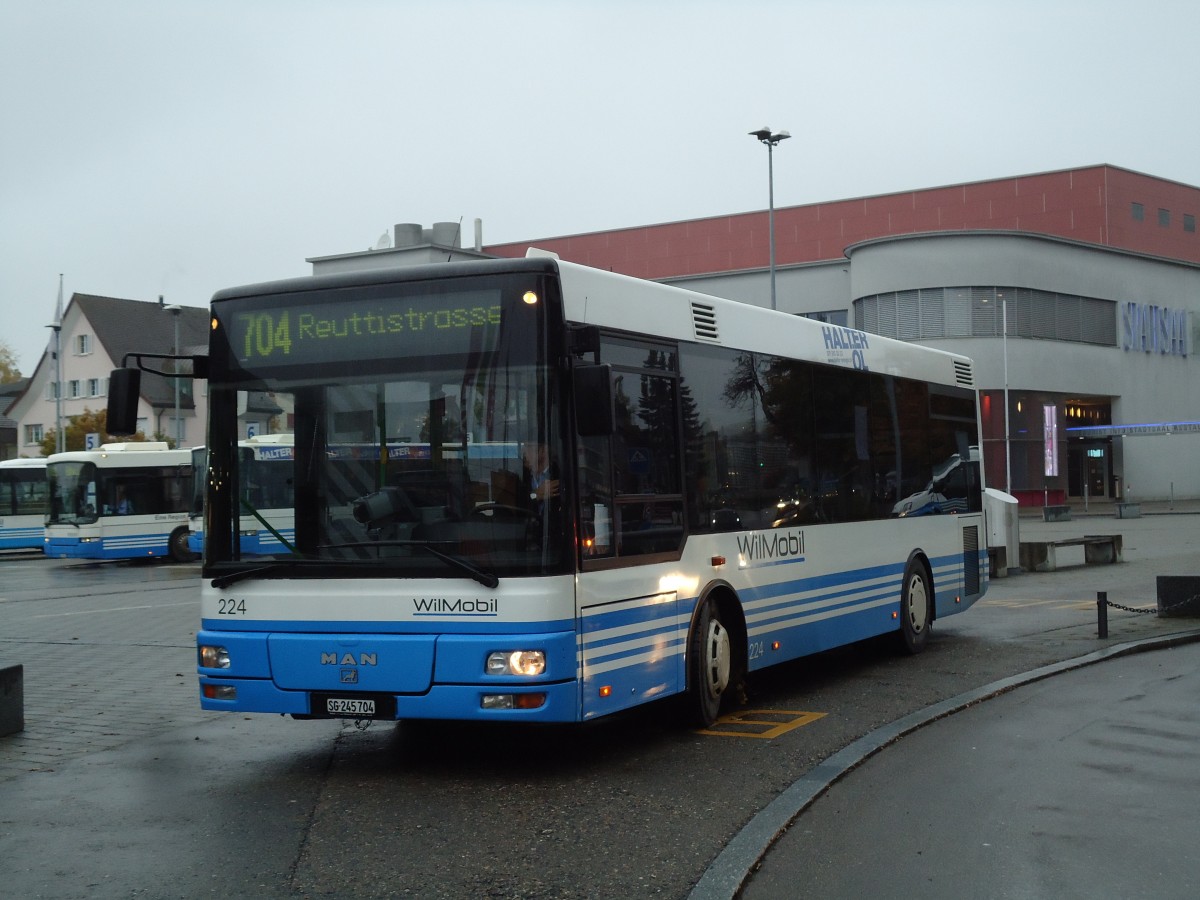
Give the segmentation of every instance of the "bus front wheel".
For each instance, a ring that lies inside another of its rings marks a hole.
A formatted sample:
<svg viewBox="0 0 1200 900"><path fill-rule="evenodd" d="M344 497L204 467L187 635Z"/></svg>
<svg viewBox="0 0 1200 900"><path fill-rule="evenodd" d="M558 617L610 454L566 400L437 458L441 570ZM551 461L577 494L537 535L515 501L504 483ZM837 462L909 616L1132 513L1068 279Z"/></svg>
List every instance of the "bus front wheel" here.
<svg viewBox="0 0 1200 900"><path fill-rule="evenodd" d="M910 560L905 572L900 607L901 626L899 633L900 643L903 650L910 654L920 653L926 645L932 622L933 596L925 566L918 560Z"/></svg>
<svg viewBox="0 0 1200 900"><path fill-rule="evenodd" d="M720 610L714 599L710 597L703 601L691 637L688 699L692 718L701 727L711 726L718 717L723 698L731 682L733 648L729 632L721 617Z"/></svg>
<svg viewBox="0 0 1200 900"><path fill-rule="evenodd" d="M183 563L192 561L194 557L188 546L188 540L189 532L187 527L181 525L170 534L168 548L170 557L174 562Z"/></svg>

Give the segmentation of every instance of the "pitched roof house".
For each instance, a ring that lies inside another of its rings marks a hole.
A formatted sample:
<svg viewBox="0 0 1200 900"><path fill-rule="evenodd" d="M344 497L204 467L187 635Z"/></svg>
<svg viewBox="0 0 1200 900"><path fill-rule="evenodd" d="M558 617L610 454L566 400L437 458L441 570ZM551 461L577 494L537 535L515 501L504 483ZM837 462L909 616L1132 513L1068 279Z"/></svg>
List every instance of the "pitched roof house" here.
<svg viewBox="0 0 1200 900"><path fill-rule="evenodd" d="M59 352L55 359L55 334L51 332L47 350L39 361L24 390L3 413L16 422L17 456L40 456L42 438L55 429L60 415L64 430L73 416L106 408L107 386L110 370L120 365L127 352L170 354L175 353L177 325L179 354L189 355L206 352L209 321L208 309L192 307L171 308L158 303L75 293L66 308L57 337ZM138 414L139 429L149 436L160 433L186 447L202 444L206 433L206 382L180 378L178 398L179 422L175 422L176 394L174 381L167 377L143 373ZM155 368L169 369L169 362Z"/></svg>

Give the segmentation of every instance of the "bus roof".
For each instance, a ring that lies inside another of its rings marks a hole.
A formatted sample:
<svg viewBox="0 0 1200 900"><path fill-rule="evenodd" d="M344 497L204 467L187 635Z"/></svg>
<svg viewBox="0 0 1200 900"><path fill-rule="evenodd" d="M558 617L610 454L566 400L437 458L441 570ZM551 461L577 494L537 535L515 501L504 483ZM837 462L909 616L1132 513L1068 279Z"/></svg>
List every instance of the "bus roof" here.
<svg viewBox="0 0 1200 900"><path fill-rule="evenodd" d="M213 302L239 297L338 289L354 286L511 273L560 274L569 321L691 342L801 359L840 367L860 369L971 389L975 388L973 364L969 357L732 300L572 263L532 247L527 258L481 260L363 270L302 277L225 289L214 294Z"/></svg>
<svg viewBox="0 0 1200 900"><path fill-rule="evenodd" d="M973 365L969 357L744 303L558 260L569 320L740 350L783 356L847 368L864 368L871 371L974 389Z"/></svg>
<svg viewBox="0 0 1200 900"><path fill-rule="evenodd" d="M14 458L6 460L0 460L0 467L7 468L44 468L47 462L46 458Z"/></svg>

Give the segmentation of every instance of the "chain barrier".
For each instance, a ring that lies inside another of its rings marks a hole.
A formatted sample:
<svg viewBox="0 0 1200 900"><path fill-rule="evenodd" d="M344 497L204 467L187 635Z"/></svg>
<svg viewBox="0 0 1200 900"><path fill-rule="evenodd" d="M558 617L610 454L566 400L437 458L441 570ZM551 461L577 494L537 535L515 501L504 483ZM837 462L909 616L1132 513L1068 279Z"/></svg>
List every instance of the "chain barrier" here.
<svg viewBox="0 0 1200 900"><path fill-rule="evenodd" d="M1100 638L1107 638L1108 634L1107 610L1111 608L1134 614L1162 615L1200 601L1200 594L1193 595L1177 602L1161 607L1132 607L1109 601L1106 592L1097 592L1097 601L1098 629Z"/></svg>
<svg viewBox="0 0 1200 900"><path fill-rule="evenodd" d="M1161 615L1200 601L1200 593L1160 608L1156 607L1130 607L1111 601L1105 600L1108 607L1126 612L1138 614Z"/></svg>

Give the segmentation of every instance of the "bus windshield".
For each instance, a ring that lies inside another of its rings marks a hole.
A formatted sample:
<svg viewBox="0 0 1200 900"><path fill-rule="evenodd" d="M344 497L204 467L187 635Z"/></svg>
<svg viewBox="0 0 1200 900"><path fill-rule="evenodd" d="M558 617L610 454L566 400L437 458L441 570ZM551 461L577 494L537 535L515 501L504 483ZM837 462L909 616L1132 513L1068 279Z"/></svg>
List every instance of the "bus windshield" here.
<svg viewBox="0 0 1200 900"><path fill-rule="evenodd" d="M215 577L273 573L295 577L331 575L470 577L487 584L504 575L562 572L567 563L560 468L562 442L556 381L548 372L544 306L525 300L538 278L489 279L487 291L473 279L448 297L443 284L435 303L418 285L390 285L391 295L377 294L369 302L343 297L340 307L319 296L294 299L282 306L276 298L253 298L213 309L229 335L229 345L215 347L210 383L211 412L205 555L206 571ZM248 429L292 436L292 447L248 451L244 438ZM249 516L278 539L255 548L233 535L240 521L244 533ZM384 353L372 328L386 328L389 321L403 325ZM434 320L435 312L446 308L462 316ZM321 350L299 346L302 341L325 341ZM228 380L222 384L221 360L228 360ZM238 485L236 498L224 486Z"/></svg>
<svg viewBox="0 0 1200 900"><path fill-rule="evenodd" d="M97 468L94 463L77 461L51 462L47 467L48 482L50 487L51 501L48 524L61 524L74 525L95 523L98 519L97 492L96 480Z"/></svg>

